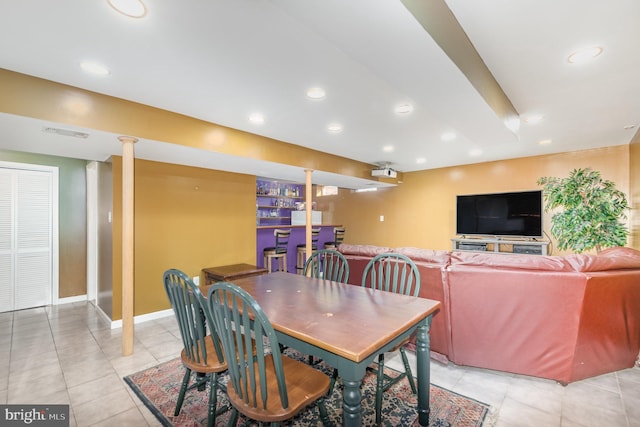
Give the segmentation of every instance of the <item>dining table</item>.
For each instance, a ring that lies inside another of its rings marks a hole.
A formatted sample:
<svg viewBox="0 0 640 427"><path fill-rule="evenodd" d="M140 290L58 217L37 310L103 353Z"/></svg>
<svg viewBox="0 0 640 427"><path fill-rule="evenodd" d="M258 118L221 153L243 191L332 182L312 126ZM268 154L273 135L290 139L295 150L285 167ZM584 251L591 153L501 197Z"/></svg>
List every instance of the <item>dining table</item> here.
<svg viewBox="0 0 640 427"><path fill-rule="evenodd" d="M367 366L374 362L380 353L389 351L416 331L417 387L417 409L419 424L426 427L429 423L430 363L429 330L433 314L441 306L439 301L404 295L285 272L276 272L268 274L241 278L232 282L247 291L259 304L272 324L280 343L307 355L317 357L333 368L337 368L344 385L343 400L343 426L362 426L361 384L365 376ZM205 296L209 286L203 286Z"/></svg>

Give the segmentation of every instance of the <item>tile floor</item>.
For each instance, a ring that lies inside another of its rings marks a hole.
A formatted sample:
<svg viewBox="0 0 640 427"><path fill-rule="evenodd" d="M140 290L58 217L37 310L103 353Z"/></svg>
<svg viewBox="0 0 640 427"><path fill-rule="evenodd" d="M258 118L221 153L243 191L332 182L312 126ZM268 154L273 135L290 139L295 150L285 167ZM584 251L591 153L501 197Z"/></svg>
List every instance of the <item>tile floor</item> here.
<svg viewBox="0 0 640 427"><path fill-rule="evenodd" d="M53 307L39 308L0 314L0 403L29 403L71 404L71 426L155 426L160 424L122 381L122 377L173 358L179 354L181 343L174 318L170 317L137 324L134 356L121 357L121 329L112 330L91 303L75 303ZM459 393L490 404L492 408L485 426L508 427L576 427L583 426L640 427L640 367L633 368L563 386L551 381L474 368L468 368L432 361L432 382ZM391 366L399 361L393 358L388 362Z"/></svg>

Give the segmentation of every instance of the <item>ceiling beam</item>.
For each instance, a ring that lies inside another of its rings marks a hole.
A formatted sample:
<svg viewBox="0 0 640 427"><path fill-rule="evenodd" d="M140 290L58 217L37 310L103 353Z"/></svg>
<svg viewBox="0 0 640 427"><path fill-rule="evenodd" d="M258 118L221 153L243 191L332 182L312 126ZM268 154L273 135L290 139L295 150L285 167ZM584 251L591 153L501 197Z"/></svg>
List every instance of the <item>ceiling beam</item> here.
<svg viewBox="0 0 640 427"><path fill-rule="evenodd" d="M512 127L514 123L519 124L519 114L473 45L462 27L444 0L402 0L403 4L461 71L490 107L512 132L516 133L518 126Z"/></svg>

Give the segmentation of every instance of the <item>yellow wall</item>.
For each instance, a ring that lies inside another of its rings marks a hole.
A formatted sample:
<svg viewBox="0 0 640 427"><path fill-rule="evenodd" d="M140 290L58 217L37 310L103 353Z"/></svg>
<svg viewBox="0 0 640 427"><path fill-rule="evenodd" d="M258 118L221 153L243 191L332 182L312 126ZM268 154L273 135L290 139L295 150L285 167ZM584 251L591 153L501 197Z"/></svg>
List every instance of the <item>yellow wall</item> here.
<svg viewBox="0 0 640 427"><path fill-rule="evenodd" d="M238 263L255 263L256 244L255 213L255 176L245 175L141 160L137 159L135 163L135 208L134 314L138 315L170 308L162 283L162 273L169 268L178 268L192 277L200 274L202 268ZM114 210L113 235L113 320L122 319L121 304L122 253L121 249L122 205L122 158L113 158L113 205Z"/></svg>
<svg viewBox="0 0 640 427"><path fill-rule="evenodd" d="M135 314L139 315L169 308L161 282L162 273L169 268L179 268L191 276L199 275L202 268L233 263L255 263L255 177L251 176L147 161L136 159L135 167ZM413 246L435 249L450 249L455 232L455 195L461 194L539 189L535 182L541 176L565 176L574 168L591 167L601 172L604 178L614 181L621 190L629 194L629 145L423 171L404 174L404 183L397 187L366 193L356 193L342 189L337 196L317 197L318 210L322 210L324 223L343 223L347 230L345 242L391 246ZM114 279L113 320L121 319L121 157L113 160L114 217L113 228L113 275ZM545 220L545 230L549 229L548 215ZM384 214L384 223L378 220Z"/></svg>
<svg viewBox="0 0 640 427"><path fill-rule="evenodd" d="M601 172L604 178L614 181L619 189L629 195L629 145L548 155L405 173L402 184L394 188L364 193L355 193L348 190L340 190L339 195L317 198L318 210L330 210L332 222L344 224L346 228L345 243L370 244L395 247L400 246L412 246L435 249L451 249L451 240L455 235L455 208L456 194L467 194L529 190L541 189L535 181L542 176L567 176L572 169L590 167ZM545 215L544 228L549 234L550 224L550 215ZM384 222L380 222L380 215L384 215Z"/></svg>

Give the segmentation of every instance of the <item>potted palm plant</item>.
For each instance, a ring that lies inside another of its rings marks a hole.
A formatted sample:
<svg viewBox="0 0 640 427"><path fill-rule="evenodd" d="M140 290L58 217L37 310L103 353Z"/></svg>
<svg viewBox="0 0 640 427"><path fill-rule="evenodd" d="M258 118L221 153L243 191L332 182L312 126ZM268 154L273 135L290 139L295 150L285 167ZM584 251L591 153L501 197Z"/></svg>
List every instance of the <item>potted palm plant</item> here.
<svg viewBox="0 0 640 427"><path fill-rule="evenodd" d="M600 173L589 168L583 169L574 169L567 178L547 177L542 177L537 180L537 184L543 186L543 193L546 204L545 212L555 210L551 219L551 233L556 239L559 250L572 250L577 253L594 249L599 253L603 248L615 246L625 246L628 234L628 229L624 221L626 217L626 212L629 207L625 194L616 188L614 182L607 180L603 180Z"/></svg>

